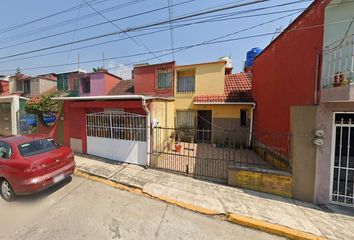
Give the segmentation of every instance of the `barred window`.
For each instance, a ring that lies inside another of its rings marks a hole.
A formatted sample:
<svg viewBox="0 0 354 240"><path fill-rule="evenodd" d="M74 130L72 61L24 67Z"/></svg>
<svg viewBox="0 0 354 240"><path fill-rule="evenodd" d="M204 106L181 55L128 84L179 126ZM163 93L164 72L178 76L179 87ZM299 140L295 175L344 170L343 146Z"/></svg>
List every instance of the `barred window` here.
<svg viewBox="0 0 354 240"><path fill-rule="evenodd" d="M172 88L173 77L173 73L171 69L167 69L165 70L159 69L161 70L157 70L157 88L160 89L168 89Z"/></svg>
<svg viewBox="0 0 354 240"><path fill-rule="evenodd" d="M16 85L16 91L23 91L23 81L21 80L17 80L15 81Z"/></svg>
<svg viewBox="0 0 354 240"><path fill-rule="evenodd" d="M141 115L129 113L111 112L101 112L99 113L95 113L87 114L87 136L92 137L106 138L126 140L141 141L146 141L146 117Z"/></svg>
<svg viewBox="0 0 354 240"><path fill-rule="evenodd" d="M195 90L195 70L193 69L190 69L186 70L182 70L177 72L177 92L194 92Z"/></svg>

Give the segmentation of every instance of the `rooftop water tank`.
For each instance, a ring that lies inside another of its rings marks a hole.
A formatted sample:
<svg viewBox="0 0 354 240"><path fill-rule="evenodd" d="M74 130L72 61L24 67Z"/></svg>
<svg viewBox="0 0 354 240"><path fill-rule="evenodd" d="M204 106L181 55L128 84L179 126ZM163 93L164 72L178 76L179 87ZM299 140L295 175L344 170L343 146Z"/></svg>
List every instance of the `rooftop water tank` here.
<svg viewBox="0 0 354 240"><path fill-rule="evenodd" d="M224 56L226 57L221 57L220 56L219 61L225 61L226 63L225 67L228 68L233 68L232 63L232 61L230 57Z"/></svg>
<svg viewBox="0 0 354 240"><path fill-rule="evenodd" d="M253 63L254 60L256 56L260 54L262 51L262 49L260 48L252 48L251 50L247 52L246 63L245 62L245 67L252 67Z"/></svg>

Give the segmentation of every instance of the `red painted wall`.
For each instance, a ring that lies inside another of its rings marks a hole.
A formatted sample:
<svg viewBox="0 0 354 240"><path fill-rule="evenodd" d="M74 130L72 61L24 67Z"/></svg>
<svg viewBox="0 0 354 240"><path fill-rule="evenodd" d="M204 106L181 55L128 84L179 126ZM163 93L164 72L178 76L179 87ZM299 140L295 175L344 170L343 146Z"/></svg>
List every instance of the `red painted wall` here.
<svg viewBox="0 0 354 240"><path fill-rule="evenodd" d="M173 97L174 93L174 76L173 79L172 88L170 89L157 89L156 82L156 74L158 69L161 68L171 68L174 74L175 64L175 62L168 62L170 63L165 63L147 66L139 67L135 67L134 70L134 92L135 94L139 94L153 96L169 97Z"/></svg>
<svg viewBox="0 0 354 240"><path fill-rule="evenodd" d="M9 95L9 83L8 81L0 80L0 96L4 96Z"/></svg>
<svg viewBox="0 0 354 240"><path fill-rule="evenodd" d="M82 145L83 153L87 153L87 147L86 124L86 113L100 112L104 110L104 108L119 108L123 109L128 112L136 113L141 114L146 114L142 106L141 100L112 100L108 101L102 100L100 101L65 101L64 104L64 145L70 146L70 138L82 139Z"/></svg>
<svg viewBox="0 0 354 240"><path fill-rule="evenodd" d="M105 73L104 75L105 91L105 95L109 95L109 93L115 85L117 85L121 80L122 82L122 79L116 76L115 76Z"/></svg>
<svg viewBox="0 0 354 240"><path fill-rule="evenodd" d="M254 131L260 133L268 132L271 133L290 133L290 107L293 105L311 105L316 103L316 92L315 87L318 82L318 57L322 50L323 38L323 26L320 27L297 30L295 29L324 24L324 9L329 1L316 1L288 28L286 33L281 35L274 41L255 59L252 71L253 76L252 91L256 104L254 123ZM283 146L288 145L282 142Z"/></svg>

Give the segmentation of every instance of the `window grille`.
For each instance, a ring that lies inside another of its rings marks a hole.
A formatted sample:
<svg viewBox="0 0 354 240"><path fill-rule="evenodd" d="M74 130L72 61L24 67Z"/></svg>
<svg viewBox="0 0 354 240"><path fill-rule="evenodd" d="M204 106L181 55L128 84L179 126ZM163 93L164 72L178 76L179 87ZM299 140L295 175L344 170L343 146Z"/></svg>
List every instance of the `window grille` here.
<svg viewBox="0 0 354 240"><path fill-rule="evenodd" d="M146 141L146 116L137 114L122 112L101 112L99 113L95 113L87 114L87 137L94 137L116 139L138 141Z"/></svg>
<svg viewBox="0 0 354 240"><path fill-rule="evenodd" d="M172 69L168 68L169 69L161 69L157 70L157 88L160 89L170 89L172 88L173 78L173 73Z"/></svg>
<svg viewBox="0 0 354 240"><path fill-rule="evenodd" d="M177 72L177 92L195 92L195 70L193 69L189 69L187 70L181 70Z"/></svg>

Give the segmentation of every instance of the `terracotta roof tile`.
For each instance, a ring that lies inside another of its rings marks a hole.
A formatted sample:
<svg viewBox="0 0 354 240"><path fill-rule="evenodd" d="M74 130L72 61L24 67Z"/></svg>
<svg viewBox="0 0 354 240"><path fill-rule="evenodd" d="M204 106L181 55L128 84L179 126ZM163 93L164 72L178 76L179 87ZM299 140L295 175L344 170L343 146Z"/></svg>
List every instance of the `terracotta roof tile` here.
<svg viewBox="0 0 354 240"><path fill-rule="evenodd" d="M225 102L252 102L254 101L252 97L251 91L252 87L252 78L250 73L241 72L241 73L225 75L224 82L224 94L218 94L198 95L194 97L194 103L201 103L216 102L220 103Z"/></svg>
<svg viewBox="0 0 354 240"><path fill-rule="evenodd" d="M134 84L133 80L121 80L119 83L114 86L108 94L109 95L126 95L133 94L134 92Z"/></svg>

